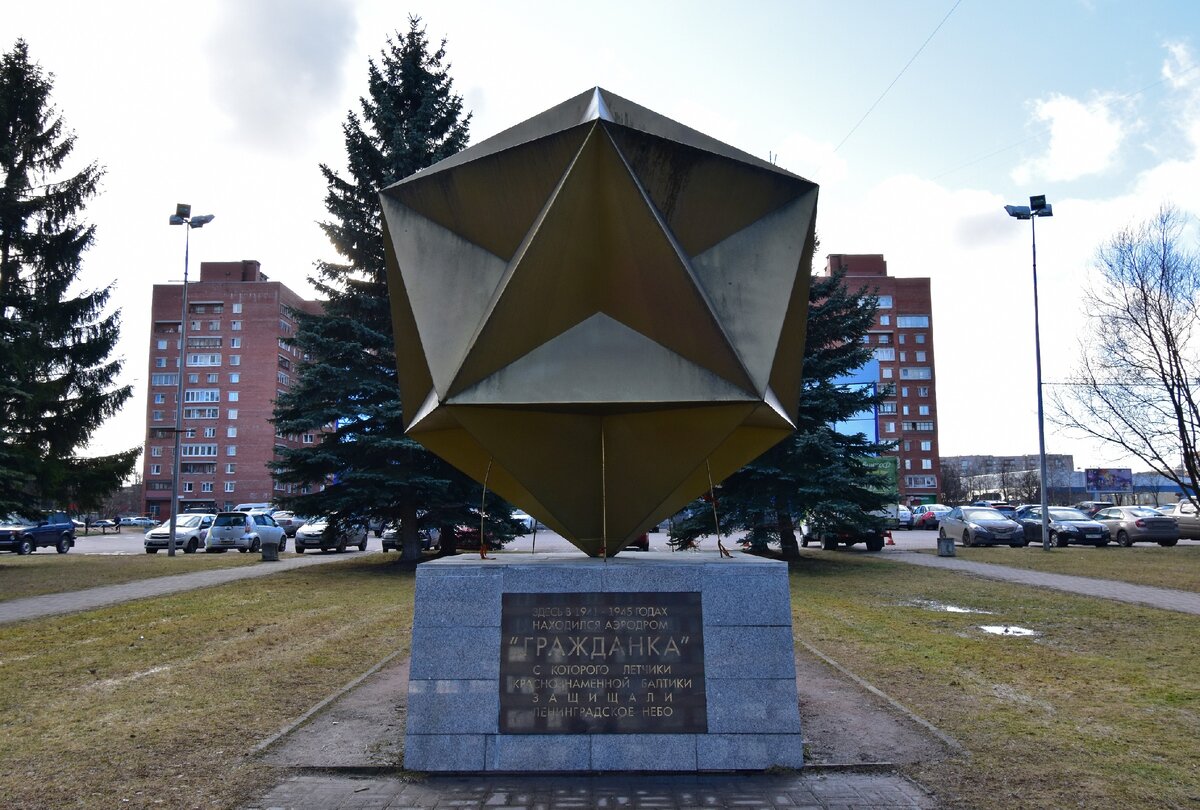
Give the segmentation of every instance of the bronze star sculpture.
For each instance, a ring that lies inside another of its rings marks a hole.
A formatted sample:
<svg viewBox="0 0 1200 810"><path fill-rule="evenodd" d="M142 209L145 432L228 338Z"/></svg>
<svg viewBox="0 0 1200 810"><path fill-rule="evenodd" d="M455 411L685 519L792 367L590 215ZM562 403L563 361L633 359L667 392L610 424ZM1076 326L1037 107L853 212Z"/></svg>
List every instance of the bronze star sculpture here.
<svg viewBox="0 0 1200 810"><path fill-rule="evenodd" d="M610 555L794 431L798 403L818 186L597 87L381 191L391 304L406 430L411 437L540 520L591 556Z"/></svg>

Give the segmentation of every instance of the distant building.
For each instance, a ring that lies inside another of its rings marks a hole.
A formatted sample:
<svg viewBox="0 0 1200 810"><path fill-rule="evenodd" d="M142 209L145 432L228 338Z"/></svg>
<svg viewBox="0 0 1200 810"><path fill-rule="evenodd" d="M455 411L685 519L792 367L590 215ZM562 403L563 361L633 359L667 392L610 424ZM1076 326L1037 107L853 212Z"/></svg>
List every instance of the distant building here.
<svg viewBox="0 0 1200 810"><path fill-rule="evenodd" d="M875 324L866 337L873 349L878 368L880 390L891 395L881 404L877 417L879 442L897 442L894 454L898 460L898 486L902 503L929 503L938 500L941 477L938 447L936 391L932 305L929 278L900 278L888 276L886 259L880 254L829 254L824 274L831 275L838 267L846 270L845 284L853 291L864 287L879 298L879 309Z"/></svg>
<svg viewBox="0 0 1200 810"><path fill-rule="evenodd" d="M970 455L942 457L941 462L943 467L954 465L963 477L988 474L994 475L1040 469L1039 454L999 456L991 455ZM1056 477L1066 477L1075 470L1073 456L1068 454L1046 454L1048 476L1053 482Z"/></svg>
<svg viewBox="0 0 1200 810"><path fill-rule="evenodd" d="M239 503L271 501L277 491L267 466L279 447L292 447L316 441L315 436L277 436L271 423L276 396L291 387L298 356L283 340L296 332L292 311L319 313L320 303L302 298L282 283L270 281L255 260L201 263L199 281L189 283L186 333L181 326L182 285L154 285L152 297L144 461L145 513L164 520L171 512L172 471L180 334L186 334L181 447L180 511L227 510Z"/></svg>

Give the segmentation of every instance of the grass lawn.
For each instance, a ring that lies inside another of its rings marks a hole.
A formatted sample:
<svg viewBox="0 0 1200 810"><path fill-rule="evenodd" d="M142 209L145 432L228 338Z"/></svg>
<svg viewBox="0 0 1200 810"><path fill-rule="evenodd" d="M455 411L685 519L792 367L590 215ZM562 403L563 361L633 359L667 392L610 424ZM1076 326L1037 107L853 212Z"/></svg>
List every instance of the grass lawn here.
<svg viewBox="0 0 1200 810"><path fill-rule="evenodd" d="M805 559L791 568L795 634L864 677L954 737L971 752L971 757L909 768L909 774L935 791L946 806L992 808L1133 807L1180 808L1200 805L1200 771L1196 743L1200 736L1200 645L1196 645L1196 617L1086 597L1080 597L941 571L835 554L804 552ZM1039 632L1031 638L991 636L977 628L986 624L1014 624ZM931 610L927 603L950 604L991 614L950 613Z"/></svg>
<svg viewBox="0 0 1200 810"><path fill-rule="evenodd" d="M273 783L279 774L258 764L248 753L251 747L395 650L408 647L412 611L414 572L393 556L374 555L201 590L70 615L0 626L0 787L0 808L133 807L207 808L236 806Z"/></svg>
<svg viewBox="0 0 1200 810"><path fill-rule="evenodd" d="M260 563L261 554L178 554L170 559L165 552L154 555L47 554L43 551L28 556L6 555L0 557L0 601L25 597L79 590L161 576Z"/></svg>
<svg viewBox="0 0 1200 810"><path fill-rule="evenodd" d="M1090 546L1070 546L1066 548L1053 548L1048 553L1037 544L1016 550L1006 547L956 547L956 556L972 561L992 563L1047 572L1116 580L1137 584L1200 592L1200 544L1182 540L1178 546L1165 548L1154 545L1136 545L1127 549L1114 545L1098 548ZM936 550L923 550L918 553L936 554Z"/></svg>

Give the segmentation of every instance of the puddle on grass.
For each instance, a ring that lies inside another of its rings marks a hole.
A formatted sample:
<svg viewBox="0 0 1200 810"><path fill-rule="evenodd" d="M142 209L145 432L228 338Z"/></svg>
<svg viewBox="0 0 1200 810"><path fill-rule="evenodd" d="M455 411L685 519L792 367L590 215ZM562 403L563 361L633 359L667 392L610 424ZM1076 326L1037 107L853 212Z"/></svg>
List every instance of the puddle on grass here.
<svg viewBox="0 0 1200 810"><path fill-rule="evenodd" d="M989 634L1005 636L1014 636L1027 637L1041 635L1038 631L1013 625L994 625L990 626L980 626L980 629Z"/></svg>
<svg viewBox="0 0 1200 810"><path fill-rule="evenodd" d="M907 606L918 607L929 610L940 612L963 614L986 614L990 615L991 611L967 608L962 607L930 600L912 600L903 604Z"/></svg>

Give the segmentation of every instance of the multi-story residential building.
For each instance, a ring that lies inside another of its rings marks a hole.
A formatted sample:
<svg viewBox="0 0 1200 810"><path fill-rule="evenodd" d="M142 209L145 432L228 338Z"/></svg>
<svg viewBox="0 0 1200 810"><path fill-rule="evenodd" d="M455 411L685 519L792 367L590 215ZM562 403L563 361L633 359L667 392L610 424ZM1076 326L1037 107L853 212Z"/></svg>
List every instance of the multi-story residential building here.
<svg viewBox="0 0 1200 810"><path fill-rule="evenodd" d="M929 278L899 278L888 275L886 259L880 254L829 254L824 274L830 275L837 269L846 269L845 284L851 291L863 288L878 296L879 306L875 325L864 338L872 346L878 365L880 390L889 395L880 406L878 416L878 436L880 441L897 443L894 453L898 460L898 487L902 503L936 502L939 494L940 472L932 307Z"/></svg>
<svg viewBox="0 0 1200 810"><path fill-rule="evenodd" d="M294 311L319 313L320 303L304 299L281 283L270 281L255 260L201 263L199 280L188 284L187 316L181 325L183 285L154 285L152 295L145 447L143 465L146 513L164 520L171 512L173 452L181 336L185 335L179 511L231 509L237 503L270 502L277 491L268 467L278 447L292 447L316 441L316 436L277 436L271 421L276 397L292 385L298 353L283 341L295 333Z"/></svg>

